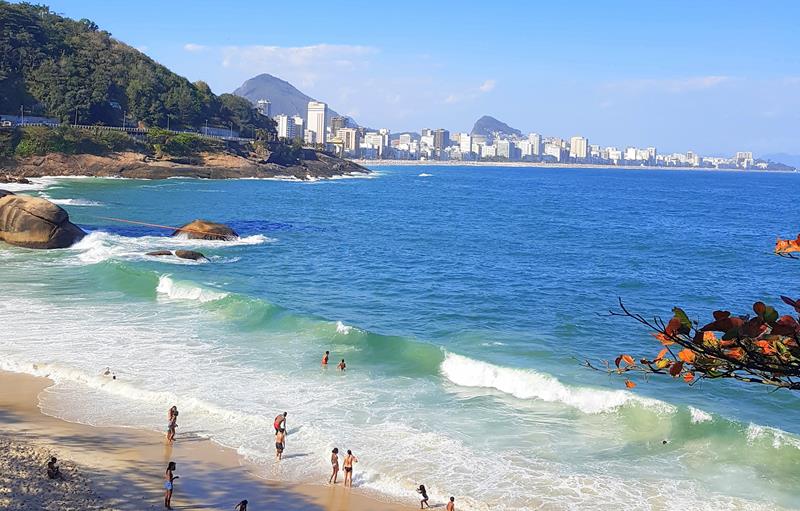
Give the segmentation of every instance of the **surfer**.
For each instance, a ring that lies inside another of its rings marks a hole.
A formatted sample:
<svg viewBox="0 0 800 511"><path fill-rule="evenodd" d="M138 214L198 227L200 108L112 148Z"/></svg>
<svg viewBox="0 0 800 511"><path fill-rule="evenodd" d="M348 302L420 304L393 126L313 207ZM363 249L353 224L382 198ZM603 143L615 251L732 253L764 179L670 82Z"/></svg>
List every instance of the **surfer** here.
<svg viewBox="0 0 800 511"><path fill-rule="evenodd" d="M285 447L285 441L286 435L285 430L282 428L276 432L276 444L275 442L276 450L276 459L281 461L283 451Z"/></svg>
<svg viewBox="0 0 800 511"><path fill-rule="evenodd" d="M339 452L338 448L334 448L331 455L332 473L331 477L329 479L329 484L336 484L339 470L339 463L338 452Z"/></svg>
<svg viewBox="0 0 800 511"><path fill-rule="evenodd" d="M274 427L276 434L278 433L280 429L286 429L286 420L287 412L283 412L283 414L280 414L275 417L274 423Z"/></svg>
<svg viewBox="0 0 800 511"><path fill-rule="evenodd" d="M352 487L353 464L358 462L357 457L353 455L351 450L348 450L344 460L345 479L344 483L345 487Z"/></svg>

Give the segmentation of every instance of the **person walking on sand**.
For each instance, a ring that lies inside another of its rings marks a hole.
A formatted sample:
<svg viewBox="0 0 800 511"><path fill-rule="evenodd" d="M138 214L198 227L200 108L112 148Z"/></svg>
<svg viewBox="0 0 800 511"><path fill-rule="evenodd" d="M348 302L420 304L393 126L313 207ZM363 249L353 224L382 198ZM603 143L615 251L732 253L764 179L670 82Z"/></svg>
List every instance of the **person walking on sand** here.
<svg viewBox="0 0 800 511"><path fill-rule="evenodd" d="M325 352L322 358L321 365L326 368L327 368L329 357L329 351L325 351Z"/></svg>
<svg viewBox="0 0 800 511"><path fill-rule="evenodd" d="M276 435L281 428L286 429L286 422L287 412L283 412L283 414L280 414L274 418L274 428L276 433Z"/></svg>
<svg viewBox="0 0 800 511"><path fill-rule="evenodd" d="M285 446L285 440L286 436L285 429L281 428L276 434L276 440L275 444L276 448L276 458L279 462L282 458L282 454L284 450Z"/></svg>
<svg viewBox="0 0 800 511"><path fill-rule="evenodd" d="M336 484L339 470L339 460L338 455L339 451L338 448L333 448L331 456L332 474L329 480L329 484Z"/></svg>
<svg viewBox="0 0 800 511"><path fill-rule="evenodd" d="M420 485L416 492L420 494L420 509L423 509L423 505L424 506L430 507L428 503L428 497L426 489L424 485Z"/></svg>
<svg viewBox="0 0 800 511"><path fill-rule="evenodd" d="M357 456L353 455L351 450L348 450L346 455L344 459L344 465L345 475L344 486L352 488L352 484L353 464L358 462Z"/></svg>
<svg viewBox="0 0 800 511"><path fill-rule="evenodd" d="M234 511L247 511L248 501L247 499L241 501L235 506Z"/></svg>
<svg viewBox="0 0 800 511"><path fill-rule="evenodd" d="M447 502L446 511L455 511L455 507L454 500L455 500L453 496L451 496L448 503Z"/></svg>
<svg viewBox="0 0 800 511"><path fill-rule="evenodd" d="M341 371L345 371L346 370L346 366L345 361L343 358L340 363L337 365L337 369Z"/></svg>
<svg viewBox="0 0 800 511"><path fill-rule="evenodd" d="M165 496L164 503L166 509L172 509L171 504L171 500L173 493L174 485L174 481L180 477L174 475L174 471L176 470L176 466L175 462L170 461L165 472L165 476L164 477L165 481L164 485L165 491Z"/></svg>

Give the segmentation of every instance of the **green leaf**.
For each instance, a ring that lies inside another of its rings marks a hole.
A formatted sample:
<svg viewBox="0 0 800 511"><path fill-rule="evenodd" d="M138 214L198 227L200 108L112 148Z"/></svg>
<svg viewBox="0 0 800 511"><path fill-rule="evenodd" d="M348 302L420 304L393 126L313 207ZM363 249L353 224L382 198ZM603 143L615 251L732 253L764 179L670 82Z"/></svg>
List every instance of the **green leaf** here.
<svg viewBox="0 0 800 511"><path fill-rule="evenodd" d="M674 307L672 310L674 316L680 320L682 326L691 330L692 324L687 315L682 309L678 307Z"/></svg>
<svg viewBox="0 0 800 511"><path fill-rule="evenodd" d="M776 322L779 316L778 312L772 306L767 306L764 315L764 322L771 324Z"/></svg>
<svg viewBox="0 0 800 511"><path fill-rule="evenodd" d="M734 328L734 329L729 330L723 335L722 340L730 340L738 338L739 334L739 330L738 328Z"/></svg>

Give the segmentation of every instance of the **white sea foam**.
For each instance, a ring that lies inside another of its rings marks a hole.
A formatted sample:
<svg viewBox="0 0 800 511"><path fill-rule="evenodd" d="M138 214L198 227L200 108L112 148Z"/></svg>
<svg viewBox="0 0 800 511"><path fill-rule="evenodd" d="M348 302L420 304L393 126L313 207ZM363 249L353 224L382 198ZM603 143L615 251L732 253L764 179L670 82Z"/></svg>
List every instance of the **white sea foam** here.
<svg viewBox="0 0 800 511"><path fill-rule="evenodd" d="M168 275L161 275L156 290L159 294L163 295L172 300L191 300L203 303L219 300L227 297L229 293L204 288L195 284L186 282L175 281Z"/></svg>
<svg viewBox="0 0 800 511"><path fill-rule="evenodd" d="M422 173L418 174L418 177L431 177L434 175L427 173Z"/></svg>
<svg viewBox="0 0 800 511"><path fill-rule="evenodd" d="M241 245L253 245L275 241L263 235L254 235L227 242L189 239L185 237L150 236L134 237L122 236L100 231L95 231L90 233L82 240L70 248L78 254L78 262L85 264L95 264L109 259L124 260L132 260L152 259L145 255L148 252L163 249L169 250L184 249L223 249L227 247ZM182 259L174 257L165 257L156 259L161 262L173 264L202 264L205 262Z"/></svg>
<svg viewBox="0 0 800 511"><path fill-rule="evenodd" d="M347 335L353 330L353 326L346 325L340 321L336 321L336 329L337 333L343 335Z"/></svg>
<svg viewBox="0 0 800 511"><path fill-rule="evenodd" d="M104 204L100 202L89 200L77 198L69 198L55 199L51 197L46 192L40 192L39 196L50 201L55 204L61 205L78 206L86 207L103 206Z"/></svg>
<svg viewBox="0 0 800 511"><path fill-rule="evenodd" d="M467 387L491 388L524 400L534 399L550 402L558 402L577 409L588 414L595 414L613 411L623 406L634 404L652 409L659 412L672 413L677 409L668 403L638 396L628 391L619 390L614 391L584 387L574 387L563 384L555 377L528 369L511 368L499 366L451 353L447 353L440 369L444 377L456 385Z"/></svg>
<svg viewBox="0 0 800 511"><path fill-rule="evenodd" d="M0 183L0 189L1 189L13 192L22 192L42 190L47 188L57 183L56 179L47 177L43 177L41 178L29 178L30 183Z"/></svg>
<svg viewBox="0 0 800 511"><path fill-rule="evenodd" d="M712 421L713 419L712 415L700 409L690 406L688 407L690 414L692 423L695 424Z"/></svg>

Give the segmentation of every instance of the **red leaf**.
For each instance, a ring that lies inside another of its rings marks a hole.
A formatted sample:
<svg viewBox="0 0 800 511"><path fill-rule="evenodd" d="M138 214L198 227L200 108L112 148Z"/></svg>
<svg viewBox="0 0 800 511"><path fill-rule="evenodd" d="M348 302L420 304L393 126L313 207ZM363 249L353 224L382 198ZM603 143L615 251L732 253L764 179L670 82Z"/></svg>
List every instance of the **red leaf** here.
<svg viewBox="0 0 800 511"><path fill-rule="evenodd" d="M766 311L766 304L760 301L753 303L753 308L754 312L760 316L762 316Z"/></svg>
<svg viewBox="0 0 800 511"><path fill-rule="evenodd" d="M669 374L674 377L677 377L681 372L683 368L683 362L677 362L671 366L669 370Z"/></svg>
<svg viewBox="0 0 800 511"><path fill-rule="evenodd" d="M624 362L628 365L634 365L635 361L634 360L630 355L625 354L621 356L622 361Z"/></svg>
<svg viewBox="0 0 800 511"><path fill-rule="evenodd" d="M714 319L718 321L729 317L731 313L728 311L721 311L717 310L719 311L714 311L713 314Z"/></svg>

